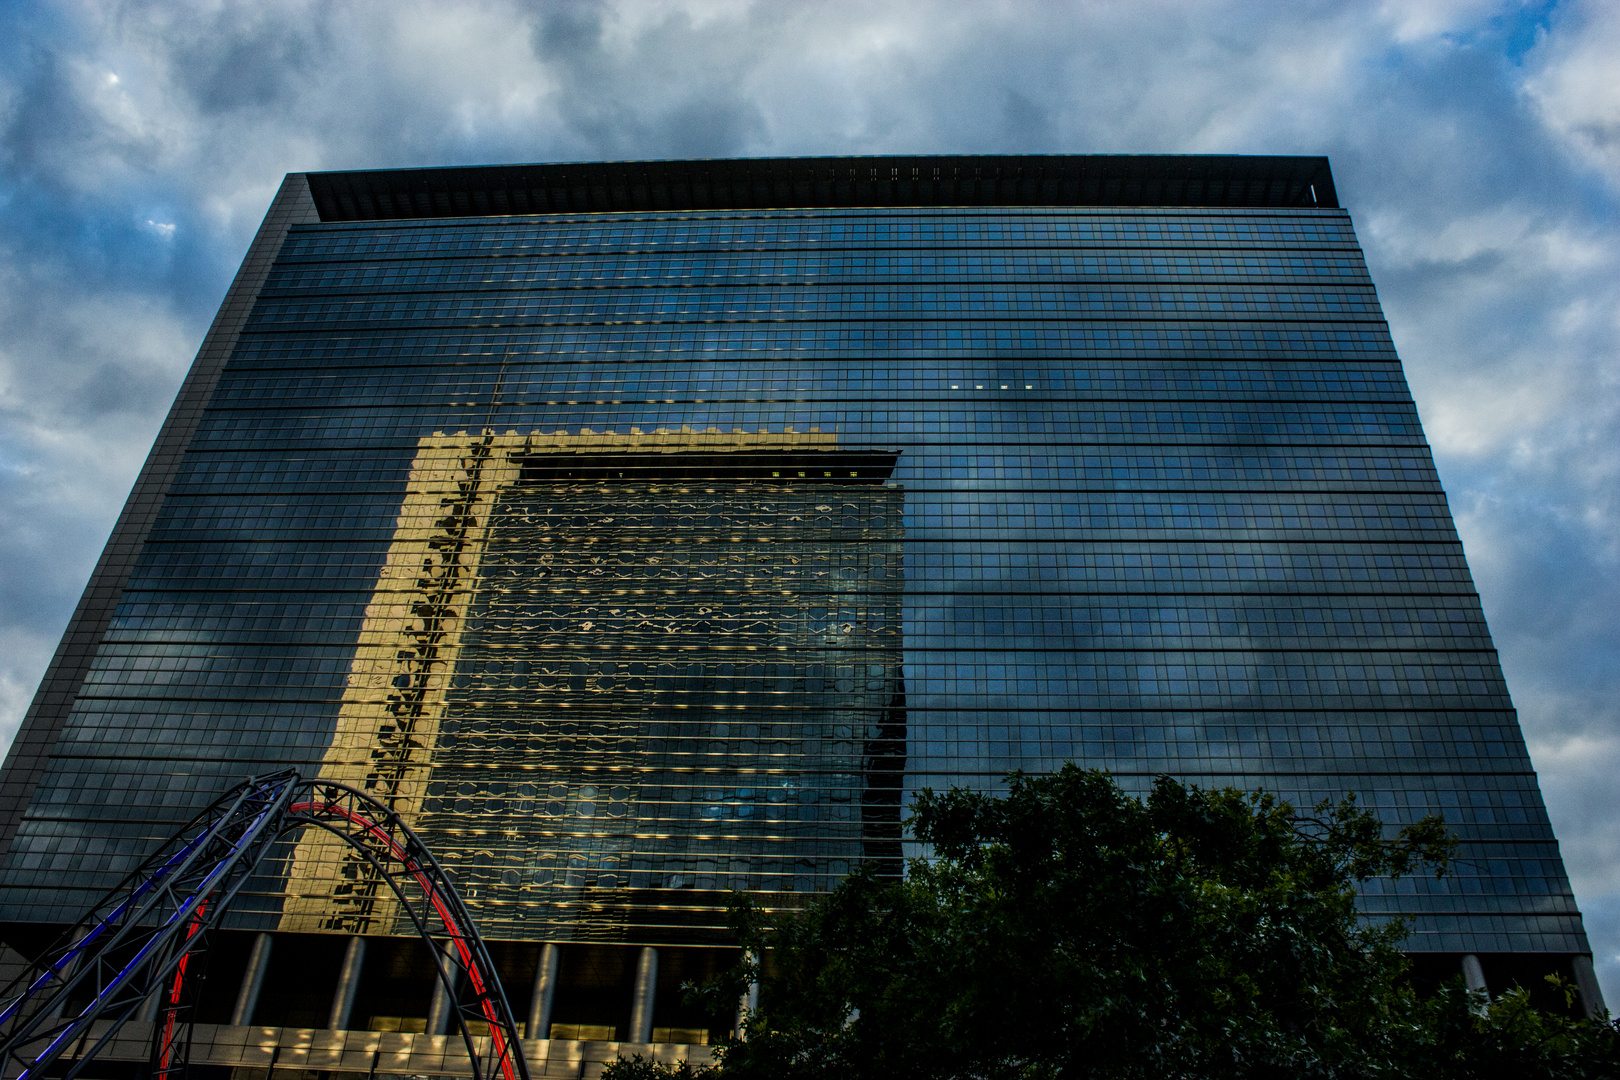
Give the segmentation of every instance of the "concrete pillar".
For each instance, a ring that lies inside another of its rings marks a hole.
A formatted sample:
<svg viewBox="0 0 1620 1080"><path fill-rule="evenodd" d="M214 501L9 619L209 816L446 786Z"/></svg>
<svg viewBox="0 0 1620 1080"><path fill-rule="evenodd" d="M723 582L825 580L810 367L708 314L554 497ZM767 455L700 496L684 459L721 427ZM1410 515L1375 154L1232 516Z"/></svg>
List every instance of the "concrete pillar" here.
<svg viewBox="0 0 1620 1080"><path fill-rule="evenodd" d="M360 982L364 959L365 939L357 935L349 939L332 1003L328 1027L332 1030L346 1030L349 1026L353 1005Z"/></svg>
<svg viewBox="0 0 1620 1080"><path fill-rule="evenodd" d="M447 939L434 959L447 979L435 979L434 990L426 1026L426 1033L430 1035L445 1034L449 1027L454 1005L452 998L453 988L457 986L459 975L459 968L453 960L455 944Z"/></svg>
<svg viewBox="0 0 1620 1080"><path fill-rule="evenodd" d="M246 969L230 1022L234 1026L244 1026L250 1024L260 996L272 949L273 937L269 932L261 932L256 937L249 956Z"/></svg>
<svg viewBox="0 0 1620 1080"><path fill-rule="evenodd" d="M1477 955L1473 954L1464 954L1461 959L1461 967L1467 990L1488 993L1488 988L1484 975L1481 963Z"/></svg>
<svg viewBox="0 0 1620 1080"><path fill-rule="evenodd" d="M1607 1017L1607 1010L1599 983L1596 977L1592 957L1588 955L1577 955L1572 962L1581 1005L1587 1015L1601 1019Z"/></svg>
<svg viewBox="0 0 1620 1080"><path fill-rule="evenodd" d="M59 978L62 986L72 979L82 965L82 956L64 965L60 971ZM74 932L72 938L72 945L77 946L89 933L92 928L89 924L78 927ZM62 1018L66 1003L65 999L57 1004L51 1016L52 1020Z"/></svg>
<svg viewBox="0 0 1620 1080"><path fill-rule="evenodd" d="M151 1023L155 1021L161 1008L166 1001L170 988L172 977L171 973L170 979L149 993L140 1006L134 1017L136 1021Z"/></svg>
<svg viewBox="0 0 1620 1080"><path fill-rule="evenodd" d="M176 972L171 970L141 1004L135 1019L150 1023L154 1022L167 1006L173 989Z"/></svg>
<svg viewBox="0 0 1620 1080"><path fill-rule="evenodd" d="M649 946L641 948L637 969L632 1008L627 1041L634 1043L649 1043L651 1038L658 967L658 954L656 948Z"/></svg>
<svg viewBox="0 0 1620 1080"><path fill-rule="evenodd" d="M739 1040L746 1041L748 1019L758 1010L759 986L757 977L749 982L746 989L740 998L733 1028ZM745 958L746 963L758 963L751 951Z"/></svg>
<svg viewBox="0 0 1620 1080"><path fill-rule="evenodd" d="M560 947L554 943L546 942L542 948L533 982L525 1036L530 1039L548 1039L560 960Z"/></svg>

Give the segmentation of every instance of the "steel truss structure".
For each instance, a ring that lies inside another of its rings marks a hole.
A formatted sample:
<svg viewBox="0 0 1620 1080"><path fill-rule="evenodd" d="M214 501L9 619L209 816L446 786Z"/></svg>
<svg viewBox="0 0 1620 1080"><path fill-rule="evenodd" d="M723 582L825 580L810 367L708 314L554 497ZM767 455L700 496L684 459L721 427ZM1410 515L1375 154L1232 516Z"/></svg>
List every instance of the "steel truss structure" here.
<svg viewBox="0 0 1620 1080"><path fill-rule="evenodd" d="M437 974L470 1057L474 1080L530 1080L516 1026L493 963L469 913L440 865L408 825L384 804L349 786L301 777L294 769L248 779L229 791L189 822L96 904L0 996L0 1074L9 1080L33 1080L73 1050L59 1080L73 1080L127 1021L156 1007L151 1062L153 1080L182 1074L188 1058L195 979L185 977L241 889L284 835L314 826L340 837L378 880L386 883L425 942L441 958ZM474 1025L487 1026L488 1040L474 1037Z"/></svg>

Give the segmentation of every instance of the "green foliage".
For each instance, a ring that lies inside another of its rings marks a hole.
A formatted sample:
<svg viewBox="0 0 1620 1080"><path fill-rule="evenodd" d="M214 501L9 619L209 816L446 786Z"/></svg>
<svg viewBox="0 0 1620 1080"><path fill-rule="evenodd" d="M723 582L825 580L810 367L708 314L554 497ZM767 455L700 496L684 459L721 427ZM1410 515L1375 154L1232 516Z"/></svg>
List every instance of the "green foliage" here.
<svg viewBox="0 0 1620 1080"><path fill-rule="evenodd" d="M721 1074L717 1067L709 1066L694 1067L688 1062L668 1064L645 1059L637 1053L629 1059L622 1059L608 1064L602 1075L607 1080L718 1080Z"/></svg>
<svg viewBox="0 0 1620 1080"><path fill-rule="evenodd" d="M1434 1077L1528 1078L1552 1080L1601 1080L1620 1076L1620 1025L1613 1021L1578 1020L1532 1007L1529 992L1517 988L1482 1007L1479 995L1472 995L1454 985L1433 998L1418 1003L1415 1013L1413 1065L1404 1075ZM1573 1012L1575 988L1554 976L1547 977Z"/></svg>
<svg viewBox="0 0 1620 1080"><path fill-rule="evenodd" d="M1507 995L1485 1010L1458 985L1423 999L1408 986L1400 923L1371 924L1355 912L1355 886L1371 877L1445 871L1457 845L1437 817L1391 834L1351 798L1303 816L1270 795L1194 788L1161 777L1145 801L1124 794L1107 774L1070 766L1051 776L1012 775L1004 798L957 790L919 795L910 826L937 858L913 862L905 882L885 882L862 870L795 916L772 921L744 899L734 906L733 926L753 956L770 955L766 970L751 959L695 993L718 1016L728 1016L750 979L762 982L762 1008L748 1025L747 1038L718 1048L716 1074L724 1078L1028 1078L1595 1076L1615 1068L1615 1025L1573 1020L1532 1009L1524 995ZM609 1080L673 1075L613 1066Z"/></svg>

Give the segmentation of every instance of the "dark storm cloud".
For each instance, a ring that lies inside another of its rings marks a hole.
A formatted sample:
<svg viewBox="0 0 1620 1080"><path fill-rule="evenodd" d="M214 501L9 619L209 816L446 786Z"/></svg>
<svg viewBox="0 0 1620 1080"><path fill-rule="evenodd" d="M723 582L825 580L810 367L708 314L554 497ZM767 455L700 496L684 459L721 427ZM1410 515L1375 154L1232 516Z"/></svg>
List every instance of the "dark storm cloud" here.
<svg viewBox="0 0 1620 1080"><path fill-rule="evenodd" d="M963 3L749 0L574 0L568 3L91 2L34 0L0 13L0 495L8 511L0 520L0 725L18 719L165 408L282 173L294 169L742 154L1118 151L1328 153L1362 238L1457 516L1611 994L1620 991L1620 494L1620 9L1611 4L1452 0L1375 3Z"/></svg>
<svg viewBox="0 0 1620 1080"><path fill-rule="evenodd" d="M611 6L599 3L579 3L548 8L534 29L536 55L550 66L557 79L556 102L564 123L595 155L605 157L713 157L743 155L765 137L765 118L741 81L735 46L747 48L747 40L721 41L687 15L670 9L637 29L632 48L615 41Z"/></svg>
<svg viewBox="0 0 1620 1080"><path fill-rule="evenodd" d="M299 82L331 61L334 42L322 7L306 8L300 21L288 23L256 5L219 9L202 32L194 35L175 51L176 72L201 112L212 115L270 107L295 95Z"/></svg>

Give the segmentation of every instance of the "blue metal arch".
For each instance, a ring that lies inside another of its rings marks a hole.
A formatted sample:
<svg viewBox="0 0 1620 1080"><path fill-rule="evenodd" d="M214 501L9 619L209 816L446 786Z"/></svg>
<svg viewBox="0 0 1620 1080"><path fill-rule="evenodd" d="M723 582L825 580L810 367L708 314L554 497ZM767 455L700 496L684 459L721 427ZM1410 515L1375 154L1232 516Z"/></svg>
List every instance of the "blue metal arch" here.
<svg viewBox="0 0 1620 1080"><path fill-rule="evenodd" d="M73 1080L153 994L163 995L163 1013L154 1029L151 1065L158 1076L183 1070L189 1048L189 1022L179 1019L188 958L201 950L241 889L283 834L313 826L338 835L393 893L428 946L448 957L450 966L436 965L472 1063L474 1080L530 1080L515 1023L491 959L471 917L446 874L414 832L388 806L349 786L303 778L295 769L252 778L231 789L189 822L103 898L23 975L0 993L0 1071L17 1080L34 1080L81 1040L87 1040L97 1020L111 1021L69 1065L60 1080ZM472 1022L488 1024L490 1047L482 1055L472 1035ZM88 997L89 1004L75 1011L69 1006Z"/></svg>

